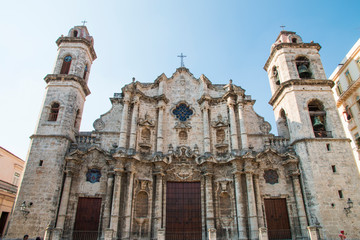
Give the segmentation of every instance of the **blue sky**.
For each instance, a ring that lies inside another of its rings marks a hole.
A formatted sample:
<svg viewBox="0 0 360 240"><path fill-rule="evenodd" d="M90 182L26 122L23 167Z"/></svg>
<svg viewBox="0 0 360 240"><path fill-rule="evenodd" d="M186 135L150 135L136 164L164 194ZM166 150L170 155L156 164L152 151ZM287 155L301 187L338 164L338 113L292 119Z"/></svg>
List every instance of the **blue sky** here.
<svg viewBox="0 0 360 240"><path fill-rule="evenodd" d="M272 125L272 133L277 134L272 109L268 102L271 97L267 75L263 67L270 53L270 48L280 31L280 25L286 25L285 30L295 31L302 37L304 42L315 41L322 46L320 53L327 76L329 76L360 36L359 0L338 1L306 0L301 1L281 0L236 1L170 0L95 1L91 0L76 1L22 0L3 2L0 11L0 26L1 30L0 47L1 51L0 66L0 105L1 109L0 128L0 145L25 160L30 141L30 137L34 132L41 107L46 84L43 79L47 74L52 72L57 52L56 39L62 34L66 35L71 27L81 24L81 20L86 20L88 29L95 41L95 49L98 57L91 69L89 87L92 93L86 100L81 127L82 131L91 131L93 122L102 114L108 111L111 106L109 99L134 77L140 82L152 82L164 72L169 78L180 64L180 59L176 57L182 52L186 55L185 64L197 79L203 73L214 83L226 83L231 79L256 100L254 109Z"/></svg>

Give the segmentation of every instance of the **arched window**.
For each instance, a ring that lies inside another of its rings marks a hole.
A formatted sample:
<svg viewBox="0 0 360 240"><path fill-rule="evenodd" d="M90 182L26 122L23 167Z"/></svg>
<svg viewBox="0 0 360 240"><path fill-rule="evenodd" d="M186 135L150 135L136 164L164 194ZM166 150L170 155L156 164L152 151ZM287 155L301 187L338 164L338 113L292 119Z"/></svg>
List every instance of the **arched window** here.
<svg viewBox="0 0 360 240"><path fill-rule="evenodd" d="M311 78L312 75L309 69L310 65L310 61L305 57L299 57L297 58L296 59L296 65L298 72L300 78L303 79L307 79Z"/></svg>
<svg viewBox="0 0 360 240"><path fill-rule="evenodd" d="M296 38L292 38L292 43L297 43L297 39Z"/></svg>
<svg viewBox="0 0 360 240"><path fill-rule="evenodd" d="M272 70L272 74L275 82L277 84L275 85L280 85L280 82L279 73L276 66L274 66Z"/></svg>
<svg viewBox="0 0 360 240"><path fill-rule="evenodd" d="M148 143L150 142L151 137L151 133L149 129L145 128L143 130L142 128L141 134L141 138L143 142Z"/></svg>
<svg viewBox="0 0 360 240"><path fill-rule="evenodd" d="M286 137L284 138L289 138L290 136L288 127L288 123L285 111L282 109L281 108L280 115L280 116L277 123L278 131L279 136Z"/></svg>
<svg viewBox="0 0 360 240"><path fill-rule="evenodd" d="M182 141L186 141L188 137L187 132L185 131L180 131L179 134L179 139Z"/></svg>
<svg viewBox="0 0 360 240"><path fill-rule="evenodd" d="M314 100L308 104L309 113L315 137L318 138L327 137L331 137L330 132L326 131L326 121L325 123L326 117L326 113L324 110L323 104L319 101L318 100Z"/></svg>
<svg viewBox="0 0 360 240"><path fill-rule="evenodd" d="M148 217L148 195L146 192L142 191L140 191L137 196L136 198L135 205L135 217L138 218L144 218Z"/></svg>
<svg viewBox="0 0 360 240"><path fill-rule="evenodd" d="M223 143L225 140L225 131L222 129L218 129L216 132L216 142L219 143Z"/></svg>
<svg viewBox="0 0 360 240"><path fill-rule="evenodd" d="M56 121L57 119L60 107L59 103L56 103L56 102L52 104L51 107L48 119L48 121Z"/></svg>
<svg viewBox="0 0 360 240"><path fill-rule="evenodd" d="M76 30L74 30L73 35L75 37L79 36L78 35L78 31Z"/></svg>
<svg viewBox="0 0 360 240"><path fill-rule="evenodd" d="M219 199L220 197L220 215L223 217L231 217L232 213L231 212L231 202L229 194L225 192L223 192L222 194L221 192Z"/></svg>
<svg viewBox="0 0 360 240"><path fill-rule="evenodd" d="M69 72L72 59L73 58L69 55L65 57L63 61L63 64L61 69L60 74L68 74Z"/></svg>
<svg viewBox="0 0 360 240"><path fill-rule="evenodd" d="M350 121L352 118L352 112L350 107L348 105L347 107L346 105L345 110L343 113L345 120L346 121Z"/></svg>
<svg viewBox="0 0 360 240"><path fill-rule="evenodd" d="M87 75L88 70L88 66L86 64L85 67L83 77L84 81L85 80Z"/></svg>

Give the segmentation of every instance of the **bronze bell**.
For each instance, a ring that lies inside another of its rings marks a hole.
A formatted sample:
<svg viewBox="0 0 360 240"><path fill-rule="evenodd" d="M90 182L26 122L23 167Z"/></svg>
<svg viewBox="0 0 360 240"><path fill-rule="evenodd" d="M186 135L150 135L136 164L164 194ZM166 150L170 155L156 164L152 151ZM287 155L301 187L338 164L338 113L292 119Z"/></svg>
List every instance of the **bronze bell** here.
<svg viewBox="0 0 360 240"><path fill-rule="evenodd" d="M298 70L300 78L310 78L311 74L311 72L310 72L305 64L302 64L298 66Z"/></svg>
<svg viewBox="0 0 360 240"><path fill-rule="evenodd" d="M313 127L315 128L319 128L324 126L324 124L323 124L318 116L315 116L314 119Z"/></svg>

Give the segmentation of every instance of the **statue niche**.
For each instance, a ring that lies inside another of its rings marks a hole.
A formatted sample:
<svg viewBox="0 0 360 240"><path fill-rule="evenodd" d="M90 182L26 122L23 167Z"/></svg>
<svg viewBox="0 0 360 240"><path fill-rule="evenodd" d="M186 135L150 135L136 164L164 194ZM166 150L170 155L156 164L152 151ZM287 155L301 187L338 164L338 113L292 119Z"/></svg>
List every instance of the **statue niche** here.
<svg viewBox="0 0 360 240"><path fill-rule="evenodd" d="M138 124L140 127L139 133L137 133L141 136L138 136L139 141L138 144L140 152L145 153L150 153L152 146L152 138L154 134L153 131L155 125L154 124L152 120L150 120L150 118L148 114L145 114L144 118L140 118L138 122Z"/></svg>
<svg viewBox="0 0 360 240"><path fill-rule="evenodd" d="M224 120L220 114L217 116L217 120L213 121L212 122L213 131L215 132L215 138L216 136L215 143L216 155L220 157L222 157L229 153L229 148L228 140L229 132L228 128L229 124L226 118Z"/></svg>

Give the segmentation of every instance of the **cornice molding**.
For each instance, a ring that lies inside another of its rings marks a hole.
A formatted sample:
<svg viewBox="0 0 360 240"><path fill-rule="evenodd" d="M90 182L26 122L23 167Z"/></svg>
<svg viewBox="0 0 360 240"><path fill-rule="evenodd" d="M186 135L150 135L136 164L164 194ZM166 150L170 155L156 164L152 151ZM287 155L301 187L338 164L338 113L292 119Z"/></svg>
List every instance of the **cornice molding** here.
<svg viewBox="0 0 360 240"><path fill-rule="evenodd" d="M280 87L276 90L269 102L269 103L272 107L276 101L286 88L296 85L318 85L329 86L331 89L334 85L334 82L330 80L309 79L293 79L291 80L286 81L282 83L281 83Z"/></svg>

